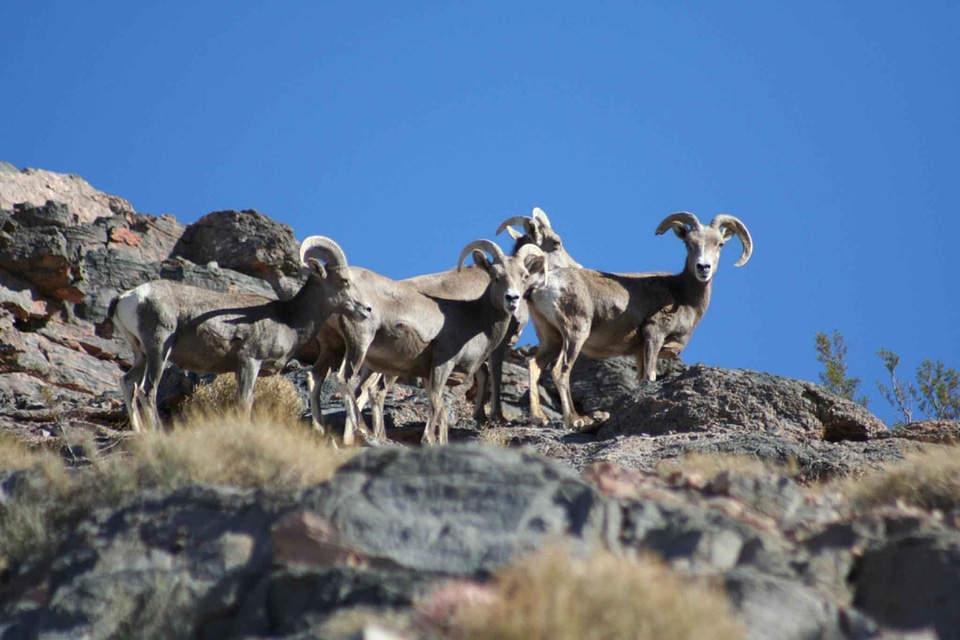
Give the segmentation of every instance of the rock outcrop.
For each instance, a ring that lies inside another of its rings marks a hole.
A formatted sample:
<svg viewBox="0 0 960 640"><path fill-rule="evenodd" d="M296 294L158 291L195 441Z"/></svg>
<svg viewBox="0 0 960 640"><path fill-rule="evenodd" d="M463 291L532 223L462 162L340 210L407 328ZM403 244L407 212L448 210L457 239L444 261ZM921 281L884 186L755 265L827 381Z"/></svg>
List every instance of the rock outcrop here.
<svg viewBox="0 0 960 640"><path fill-rule="evenodd" d="M57 545L0 568L0 638L141 637L251 638L374 637L334 631L330 623L343 613L365 611L405 638L443 637L417 611L417 601L443 580L481 582L523 552L560 542L584 553L603 548L625 556L653 552L682 574L707 578L726 591L753 638L959 638L960 512L924 511L899 505L856 511L829 492L808 492L804 485L869 472L914 453L959 441L960 423L929 421L889 430L866 410L811 383L755 372L662 361L658 382L638 384L633 360L580 360L574 368L571 390L582 411L610 411L612 419L590 434L528 424L527 348L512 351L505 367L503 400L511 423L480 429L470 418L469 404L449 394L452 447L426 449L398 446L369 449L342 467L330 482L295 490L245 490L216 486L192 486L175 491L148 489L80 516L53 534ZM169 278L212 289L286 297L300 285L294 231L255 211L219 211L185 227L172 217L136 213L125 200L95 191L79 178L1 165L0 170L0 434L72 453L64 433L81 429L116 443L125 426L117 379L131 357L127 345L98 329L115 294L152 278ZM386 418L392 444L419 442L427 400L417 384L400 384L388 395ZM760 471L690 472L682 463L691 454L728 454L769 464ZM45 478L32 472L0 470L0 516L28 491L43 491ZM190 389L193 378L171 367L160 388L169 410ZM331 387L322 394L332 423L343 410ZM306 395L305 370L296 361L284 372ZM548 376L541 382L547 411L558 406ZM503 447L463 444L470 441L495 442Z"/></svg>

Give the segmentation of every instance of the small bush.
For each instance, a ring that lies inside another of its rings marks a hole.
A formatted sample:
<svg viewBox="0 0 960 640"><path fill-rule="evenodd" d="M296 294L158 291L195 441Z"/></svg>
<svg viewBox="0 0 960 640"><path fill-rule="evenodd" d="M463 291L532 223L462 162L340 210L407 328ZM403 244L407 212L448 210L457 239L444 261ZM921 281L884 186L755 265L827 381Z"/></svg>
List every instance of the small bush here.
<svg viewBox="0 0 960 640"><path fill-rule="evenodd" d="M691 453L676 459L660 461L654 469L659 476L666 478L679 472L685 475L697 474L707 480L711 480L724 471L737 476L756 477L772 475L780 475L795 476L797 472L797 466L796 461L792 460L786 463L780 463L751 456L739 454L717 454Z"/></svg>
<svg viewBox="0 0 960 640"><path fill-rule="evenodd" d="M297 422L305 411L304 404L294 384L280 375L258 378L254 386L253 417L285 422ZM230 374L217 376L211 383L199 386L183 405L183 413L185 421L237 415L236 401L237 387L235 376Z"/></svg>
<svg viewBox="0 0 960 640"><path fill-rule="evenodd" d="M189 423L180 425L170 433L144 433L130 444L130 458L104 468L104 472L121 485L132 478L136 487L154 486L172 489L194 483L222 484L250 488L268 487L281 488L314 484L325 481L351 454L334 450L307 427L284 424L282 419L266 420L262 418L252 420L199 418Z"/></svg>
<svg viewBox="0 0 960 640"><path fill-rule="evenodd" d="M495 577L493 598L473 597L469 605L457 610L451 625L456 636L473 640L627 640L676 640L708 638L722 640L744 637L744 629L734 617L724 594L698 583L684 581L660 561L649 557L634 562L605 552L580 560L559 548L548 548L503 569Z"/></svg>
<svg viewBox="0 0 960 640"><path fill-rule="evenodd" d="M847 482L845 491L854 507L867 508L901 502L926 509L952 510L960 507L960 446L939 446L922 452L910 454L902 461L868 474L854 482Z"/></svg>
<svg viewBox="0 0 960 640"><path fill-rule="evenodd" d="M0 468L34 469L38 471L12 501L0 507L0 567L48 549L81 519L97 508L114 505L143 488L173 489L196 483L222 484L248 488L285 488L314 484L327 480L352 453L334 450L307 428L269 421L199 420L181 426L170 433L144 433L124 441L124 450L94 459L92 467L68 472L62 462L50 455L33 453L18 445L3 445Z"/></svg>

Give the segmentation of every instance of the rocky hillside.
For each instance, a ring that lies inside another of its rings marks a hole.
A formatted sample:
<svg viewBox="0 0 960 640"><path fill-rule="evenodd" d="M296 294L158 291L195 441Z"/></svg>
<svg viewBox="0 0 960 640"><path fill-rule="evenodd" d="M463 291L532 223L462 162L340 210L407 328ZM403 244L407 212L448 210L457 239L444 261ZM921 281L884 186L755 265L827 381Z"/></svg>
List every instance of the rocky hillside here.
<svg viewBox="0 0 960 640"><path fill-rule="evenodd" d="M424 613L423 602L446 580L484 584L498 568L529 550L565 540L582 554L604 549L626 556L653 551L683 576L707 576L726 593L751 638L960 638L960 510L948 503L925 509L896 502L862 509L832 490L810 490L841 477L868 477L909 455L926 455L956 440L957 423L919 423L891 431L861 406L831 395L817 385L757 372L675 364L654 384L638 386L632 361L579 361L573 374L573 394L582 411L608 410L613 417L594 434L573 433L526 423L525 350L517 350L506 365L504 400L512 423L479 430L451 395L456 446L427 450L413 446L372 449L358 455L327 482L304 488L265 491L210 485L143 491L76 517L55 546L24 557L0 559L0 638L111 638L150 628L149 638L447 637L443 626ZM153 278L170 278L213 289L288 297L301 282L294 231L255 211L216 211L185 227L172 217L136 213L127 201L95 190L81 178L0 165L0 434L32 446L61 451L67 432L84 431L101 443L117 442L126 432L117 381L131 354L121 341L101 336L97 329L115 293ZM387 399L387 423L393 443L418 443L427 401L417 386L399 385ZM29 470L0 469L0 519L23 497L52 481ZM172 413L197 380L171 367L161 387L163 408ZM687 460L761 460L761 467L690 468ZM362 609L374 621L334 633L331 621ZM283 374L305 391L303 367L294 361ZM334 423L342 411L331 389L324 393ZM315 355L308 348L299 359L308 364Z"/></svg>

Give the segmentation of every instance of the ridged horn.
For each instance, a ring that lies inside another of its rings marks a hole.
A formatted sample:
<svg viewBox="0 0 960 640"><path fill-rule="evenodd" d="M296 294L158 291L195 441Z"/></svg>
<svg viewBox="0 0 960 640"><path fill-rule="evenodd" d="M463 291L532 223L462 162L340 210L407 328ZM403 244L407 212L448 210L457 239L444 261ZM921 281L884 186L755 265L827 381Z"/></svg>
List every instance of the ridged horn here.
<svg viewBox="0 0 960 640"><path fill-rule="evenodd" d="M521 246L517 251L514 257L525 265L526 265L526 259L531 256L539 256L543 258L543 271L546 275L547 267L547 257L545 252L538 246L532 243Z"/></svg>
<svg viewBox="0 0 960 640"><path fill-rule="evenodd" d="M498 235L504 231L508 227L516 225L520 225L523 226L525 233L532 236L532 226L533 222L532 218L525 216L521 216L514 216L502 222L497 229L496 234Z"/></svg>
<svg viewBox="0 0 960 640"><path fill-rule="evenodd" d="M331 267L346 267L348 264L345 254L341 248L335 241L328 237L322 236L309 236L302 243L300 249L300 262L305 265L308 255L313 252L319 253L324 263Z"/></svg>
<svg viewBox="0 0 960 640"><path fill-rule="evenodd" d="M694 214L687 212L677 212L667 216L659 225L656 230L656 235L660 235L666 232L668 229L673 228L675 223L681 223L687 225L693 229L697 229L702 227L701 223Z"/></svg>
<svg viewBox="0 0 960 640"><path fill-rule="evenodd" d="M551 223L547 215L542 209L538 207L534 207L532 214L533 219L541 223L546 228L552 229Z"/></svg>
<svg viewBox="0 0 960 640"><path fill-rule="evenodd" d="M731 215L725 214L719 214L711 221L710 226L717 229L728 229L738 236L742 245L742 252L740 257L734 266L739 267L746 263L752 255L753 245L751 235L743 223L737 218Z"/></svg>
<svg viewBox="0 0 960 640"><path fill-rule="evenodd" d="M459 272L462 268L463 262L467 256L475 249L485 251L494 257L494 261L502 264L505 263L506 257L499 245L487 239L479 239L471 242L463 248L459 257L457 269Z"/></svg>

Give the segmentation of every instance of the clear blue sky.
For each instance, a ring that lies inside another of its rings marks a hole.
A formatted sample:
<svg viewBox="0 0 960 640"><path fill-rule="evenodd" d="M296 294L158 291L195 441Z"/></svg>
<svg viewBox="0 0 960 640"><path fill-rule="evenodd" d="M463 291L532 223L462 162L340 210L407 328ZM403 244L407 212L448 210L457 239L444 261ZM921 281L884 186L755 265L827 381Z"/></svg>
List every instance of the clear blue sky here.
<svg viewBox="0 0 960 640"><path fill-rule="evenodd" d="M885 374L875 350L884 345L902 355L904 377L925 357L960 368L960 238L955 221L960 170L960 5L954 0L914 2L413 2L3 2L0 8L4 39L0 81L0 158L13 164L79 174L97 188L127 198L140 213L172 213L186 224L213 210L254 208L292 226L298 238L321 233L339 240L351 261L397 278L450 268L468 240L492 236L500 220L542 206L581 264L608 271L680 270L683 247L672 235L654 237L655 226L668 213L689 209L706 222L721 211L741 217L755 237L755 257L743 268L733 269L740 245L729 244L717 277L712 305L684 354L684 360L817 380L813 333L838 329L846 335L852 374L862 377L874 411L886 420L892 415L874 386Z"/></svg>

